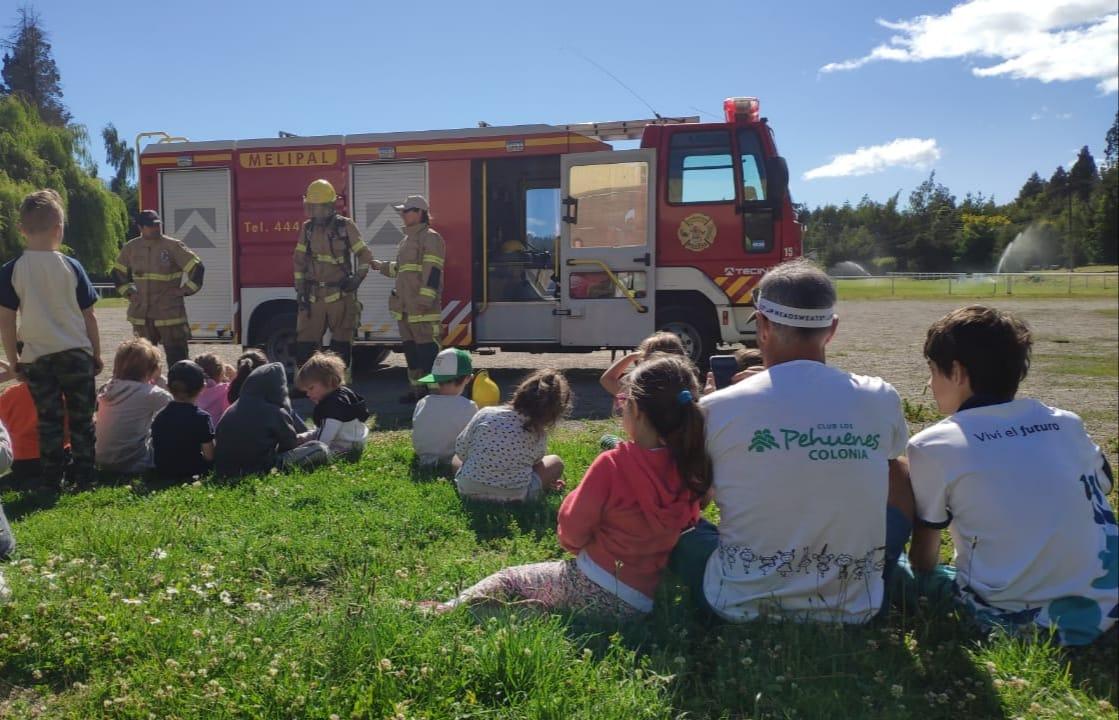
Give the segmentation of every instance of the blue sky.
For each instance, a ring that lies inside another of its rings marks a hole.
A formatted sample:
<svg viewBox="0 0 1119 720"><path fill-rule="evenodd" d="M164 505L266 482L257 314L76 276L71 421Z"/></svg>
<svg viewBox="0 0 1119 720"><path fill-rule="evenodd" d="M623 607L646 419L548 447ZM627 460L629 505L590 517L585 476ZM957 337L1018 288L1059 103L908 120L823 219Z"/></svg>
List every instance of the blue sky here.
<svg viewBox="0 0 1119 720"><path fill-rule="evenodd" d="M482 119L493 124L599 121L649 117L649 110L579 54L608 68L665 115L705 113L707 119L720 116L724 96L757 95L791 167L793 199L812 205L908 192L932 171L960 197L970 189L1010 200L1032 170L1047 176L1086 143L1098 157L1117 108L1115 0L1054 0L1045 4L989 0L961 2L652 2L631 7L573 0L562 3L467 3L436 0L408 5L337 0L327 3L200 1L189 3L36 1L53 43L67 105L95 136L111 120L126 138L144 130L164 130L196 140L274 137L279 129L306 135L467 127ZM16 3L2 0L0 22L14 23Z"/></svg>

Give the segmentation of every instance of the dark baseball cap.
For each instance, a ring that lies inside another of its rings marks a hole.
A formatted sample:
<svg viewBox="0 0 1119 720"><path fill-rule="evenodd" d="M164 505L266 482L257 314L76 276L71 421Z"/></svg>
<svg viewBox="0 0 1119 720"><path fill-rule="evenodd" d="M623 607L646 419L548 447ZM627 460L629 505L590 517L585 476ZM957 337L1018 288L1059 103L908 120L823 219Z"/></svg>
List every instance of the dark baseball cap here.
<svg viewBox="0 0 1119 720"><path fill-rule="evenodd" d="M149 209L150 210L144 210L137 215L137 224L140 226L148 226L161 225L161 219L157 212Z"/></svg>
<svg viewBox="0 0 1119 720"><path fill-rule="evenodd" d="M206 376L202 368L194 362L189 360L181 360L172 365L167 375L168 386L174 386L177 382L183 390L192 394L201 390L205 385Z"/></svg>

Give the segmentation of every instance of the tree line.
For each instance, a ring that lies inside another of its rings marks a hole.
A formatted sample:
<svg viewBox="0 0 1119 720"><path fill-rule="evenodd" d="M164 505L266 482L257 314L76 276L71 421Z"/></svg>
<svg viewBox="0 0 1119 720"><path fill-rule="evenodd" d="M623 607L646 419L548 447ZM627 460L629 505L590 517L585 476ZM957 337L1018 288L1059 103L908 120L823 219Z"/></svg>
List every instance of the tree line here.
<svg viewBox="0 0 1119 720"><path fill-rule="evenodd" d="M24 245L18 229L18 209L23 197L36 189L51 188L59 192L66 206L68 220L64 237L64 250L76 256L94 276L107 274L123 239L134 229L133 220L136 213L136 190L131 178L134 172L134 150L118 137L111 123L101 132L109 165L118 171L108 184L100 179L87 128L74 122L64 103L60 76L47 34L38 15L29 7L20 8L11 35L0 43L4 51L0 73L0 263L20 254Z"/></svg>
<svg viewBox="0 0 1119 720"><path fill-rule="evenodd" d="M1099 168L1087 145L1082 148L1070 170L1058 166L1047 181L1035 171L1025 182L1015 199L1001 206L992 198L968 193L961 201L936 179L935 172L909 194L907 206L902 206L899 192L882 204L865 196L856 204L826 205L812 210L798 205L799 218L805 227L803 247L829 269L844 261L857 262L873 273L894 271L915 272L993 272L1006 247L1028 229L1033 237L1026 253L1015 253L1009 271L1055 266L1075 267L1087 264L1117 264L1119 257L1119 112L1106 135L1104 161Z"/></svg>

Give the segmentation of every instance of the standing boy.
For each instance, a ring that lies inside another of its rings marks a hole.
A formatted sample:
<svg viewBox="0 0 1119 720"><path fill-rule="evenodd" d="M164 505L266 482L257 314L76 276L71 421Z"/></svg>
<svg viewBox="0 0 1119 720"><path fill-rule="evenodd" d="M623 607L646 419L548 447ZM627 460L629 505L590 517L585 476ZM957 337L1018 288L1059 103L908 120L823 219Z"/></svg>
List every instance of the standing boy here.
<svg viewBox="0 0 1119 720"><path fill-rule="evenodd" d="M998 626L1010 632L1035 626L1053 631L1058 642L1067 645L1086 645L1113 626L1119 613L1119 529L1106 497L1113 485L1112 469L1075 414L1015 395L1029 368L1032 341L1027 325L1006 313L979 305L953 311L929 327L924 348L930 371L930 385L940 410L950 416L909 439L908 450L917 521L909 556L919 592L938 600L949 599L961 605L984 631ZM956 550L952 566L937 566L941 529L947 527Z"/></svg>
<svg viewBox="0 0 1119 720"><path fill-rule="evenodd" d="M454 454L455 441L478 410L474 402L463 396L463 391L473 376L472 363L469 353L461 349L453 348L444 350L437 355L430 375L420 378L420 382L426 384L437 384L434 393L426 396L419 401L414 411L412 441L420 465L428 467L440 464L450 464Z"/></svg>
<svg viewBox="0 0 1119 720"><path fill-rule="evenodd" d="M0 267L0 336L10 365L27 380L39 418L42 479L48 488L62 482L66 465L63 445L64 419L68 412L73 463L66 478L76 487L91 483L94 476L94 431L92 419L95 405L95 377L102 368L100 340L93 307L98 297L81 263L59 252L64 230L64 214L60 195L52 190L41 190L25 197L20 207L20 230L28 244L22 255ZM24 344L22 354L17 351L17 334ZM17 310L21 319L17 333Z"/></svg>

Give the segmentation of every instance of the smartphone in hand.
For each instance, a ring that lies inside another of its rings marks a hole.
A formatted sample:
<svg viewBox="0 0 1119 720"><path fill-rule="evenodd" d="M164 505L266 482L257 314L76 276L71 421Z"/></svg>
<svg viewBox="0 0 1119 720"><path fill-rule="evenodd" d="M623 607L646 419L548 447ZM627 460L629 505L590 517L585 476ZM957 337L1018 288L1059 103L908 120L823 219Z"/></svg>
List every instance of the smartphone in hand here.
<svg viewBox="0 0 1119 720"><path fill-rule="evenodd" d="M727 387L731 384L733 378L738 372L738 364L734 355L718 355L710 357L709 366L715 378L716 388L721 389Z"/></svg>

